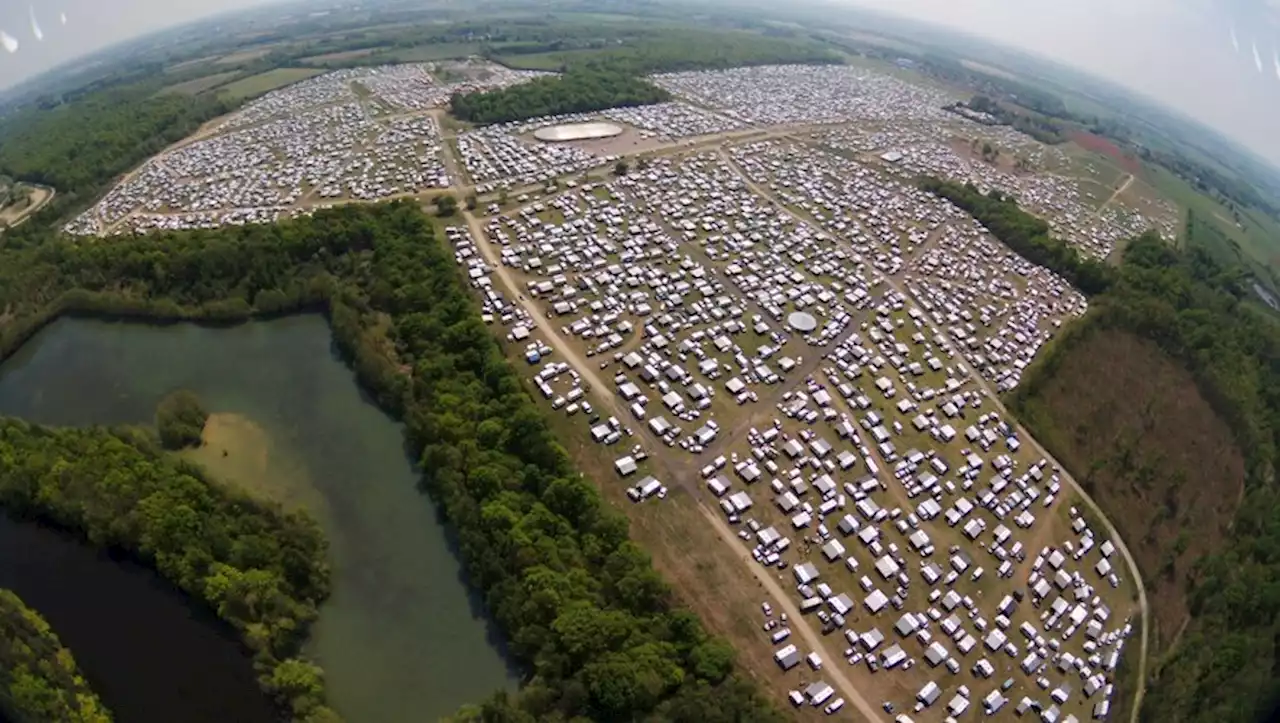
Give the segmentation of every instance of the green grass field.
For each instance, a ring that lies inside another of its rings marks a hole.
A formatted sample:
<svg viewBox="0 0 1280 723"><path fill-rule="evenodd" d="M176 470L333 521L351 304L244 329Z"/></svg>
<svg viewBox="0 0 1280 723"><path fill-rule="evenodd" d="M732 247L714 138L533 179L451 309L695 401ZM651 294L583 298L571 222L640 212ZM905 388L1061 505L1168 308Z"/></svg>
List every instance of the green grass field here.
<svg viewBox="0 0 1280 723"><path fill-rule="evenodd" d="M526 70L558 71L565 63L567 59L576 59L589 58L591 54L599 51L588 50L512 55L499 55L495 57L496 61L510 68Z"/></svg>
<svg viewBox="0 0 1280 723"><path fill-rule="evenodd" d="M481 45L474 43L442 43L413 47L396 49L376 55L379 60L387 62L399 62L408 63L461 58L480 53Z"/></svg>
<svg viewBox="0 0 1280 723"><path fill-rule="evenodd" d="M1249 267L1265 281L1269 281L1272 273L1280 274L1280 224L1254 209L1242 209L1239 213L1239 224L1233 219L1232 211L1226 205L1198 191L1186 182L1162 168L1148 166L1145 172L1147 179L1159 193L1177 205L1183 211L1184 221L1188 210L1194 213L1197 227L1196 242L1204 244L1215 257L1225 260L1235 259Z"/></svg>
<svg viewBox="0 0 1280 723"><path fill-rule="evenodd" d="M311 64L340 63L351 60L362 58L384 50L383 46L366 48L345 51L322 54L303 58L302 62Z"/></svg>
<svg viewBox="0 0 1280 723"><path fill-rule="evenodd" d="M201 77L168 86L160 90L159 93L176 93L188 95L195 95L217 87L227 83L239 75L239 71L229 71Z"/></svg>
<svg viewBox="0 0 1280 723"><path fill-rule="evenodd" d="M240 79L219 88L219 94L231 100L236 100L252 98L325 72L323 70L307 68L280 68Z"/></svg>
<svg viewBox="0 0 1280 723"><path fill-rule="evenodd" d="M247 62L259 59L271 52L272 46L268 45L259 47L246 49L229 54L216 60L215 63L219 65L229 65Z"/></svg>

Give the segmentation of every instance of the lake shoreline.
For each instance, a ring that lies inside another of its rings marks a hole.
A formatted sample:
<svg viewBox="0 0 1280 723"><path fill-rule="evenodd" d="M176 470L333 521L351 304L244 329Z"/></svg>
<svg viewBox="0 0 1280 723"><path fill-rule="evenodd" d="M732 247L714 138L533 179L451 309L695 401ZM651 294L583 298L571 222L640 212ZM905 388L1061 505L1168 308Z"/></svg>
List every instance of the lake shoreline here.
<svg viewBox="0 0 1280 723"><path fill-rule="evenodd" d="M142 398L181 387L195 390L210 411L215 428L230 421L252 437L249 452L216 443L203 453L213 462L199 465L213 480L244 490L243 480L218 468L222 462L238 465L287 494L266 498L315 513L330 540L335 583L303 650L324 667L331 705L353 720L406 721L452 714L459 705L488 696L496 688L513 689L520 675L506 656L502 639L462 569L456 546L437 508L418 488L418 473L405 450L403 429L353 370L329 314L303 311L212 323L170 320L159 323L133 315L65 312L50 318L25 344L11 351L0 373L0 414L15 413L5 381L18 372L11 385L25 387L26 420L43 408L80 407L84 416L38 419L57 424L145 423L151 408ZM32 374L32 368L51 363L62 365L62 382L56 370ZM173 455L189 463L200 461L200 448ZM316 426L315 420L345 420L350 428ZM416 691L391 700L392 683ZM238 389L232 377L265 377ZM60 389L72 378L81 389ZM170 369L190 364L189 374ZM403 664L401 672L381 658ZM407 620L404 626L381 621ZM428 619L443 616L443 624Z"/></svg>

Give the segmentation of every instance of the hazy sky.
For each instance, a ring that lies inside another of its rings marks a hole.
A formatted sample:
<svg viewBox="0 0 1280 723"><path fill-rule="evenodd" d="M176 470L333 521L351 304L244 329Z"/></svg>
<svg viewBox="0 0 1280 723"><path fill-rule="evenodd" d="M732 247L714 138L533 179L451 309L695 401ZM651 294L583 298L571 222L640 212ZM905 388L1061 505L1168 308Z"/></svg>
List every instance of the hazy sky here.
<svg viewBox="0 0 1280 723"><path fill-rule="evenodd" d="M1280 135L1276 119L1280 108L1280 0L837 0L949 26L1036 52L1134 88L1226 133L1280 164ZM0 0L0 28L19 43L15 53L0 52L0 88L78 56L140 34L219 12L264 4L269 0ZM29 18L33 6L44 40L36 40ZM0 36L0 49L8 42Z"/></svg>
<svg viewBox="0 0 1280 723"><path fill-rule="evenodd" d="M1280 0L845 0L863 6L960 29L1038 53L1139 90L1149 96L1215 128L1280 164L1280 32Z"/></svg>
<svg viewBox="0 0 1280 723"><path fill-rule="evenodd" d="M0 49L0 88L7 87L32 75L88 53L148 32L221 12L265 4L263 0L0 0L0 29L19 42L16 52L7 53ZM44 40L35 39L30 16L33 9ZM61 24L60 14L67 16L66 25Z"/></svg>

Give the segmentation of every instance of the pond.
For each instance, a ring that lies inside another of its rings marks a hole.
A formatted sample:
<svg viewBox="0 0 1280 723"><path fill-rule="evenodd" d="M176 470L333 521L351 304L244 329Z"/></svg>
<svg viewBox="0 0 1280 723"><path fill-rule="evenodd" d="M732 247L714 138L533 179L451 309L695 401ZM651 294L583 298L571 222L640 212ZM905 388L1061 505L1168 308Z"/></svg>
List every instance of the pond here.
<svg viewBox="0 0 1280 723"><path fill-rule="evenodd" d="M24 603L41 614L73 655L95 691L111 708L119 723L169 723L177 719L190 723L221 723L227 721L270 723L275 714L267 697L260 692L250 658L237 643L234 631L209 612L190 605L187 598L152 571L133 562L120 560L62 533L28 522L17 522L0 513L0 587L14 591Z"/></svg>
<svg viewBox="0 0 1280 723"><path fill-rule="evenodd" d="M222 328L181 325L160 326L64 318L47 327L0 368L0 413L54 425L150 423L159 398L176 387L194 390L212 413L203 448L186 453L214 474L289 506L302 506L317 515L330 539L334 592L313 631L309 652L326 670L331 704L352 723L391 723L437 719L517 681L474 595L469 592L447 534L430 500L416 489L416 475L402 449L401 427L361 394L350 371L335 354L326 320L310 315Z"/></svg>

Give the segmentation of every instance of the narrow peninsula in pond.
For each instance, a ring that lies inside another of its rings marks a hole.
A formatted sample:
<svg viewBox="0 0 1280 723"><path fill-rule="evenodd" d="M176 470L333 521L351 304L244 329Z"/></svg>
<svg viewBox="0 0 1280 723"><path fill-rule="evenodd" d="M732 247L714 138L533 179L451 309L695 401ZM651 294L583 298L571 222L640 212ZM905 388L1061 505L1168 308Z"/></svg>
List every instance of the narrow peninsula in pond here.
<svg viewBox="0 0 1280 723"><path fill-rule="evenodd" d="M254 653L262 687L297 721L325 710L320 669L295 657L330 588L325 539L314 521L303 512L286 513L208 480L197 467L168 459L147 434L136 430L96 428L50 428L0 417L0 502L10 512L67 529L102 547L125 550L154 566L161 575L209 606L239 631L244 642Z"/></svg>

